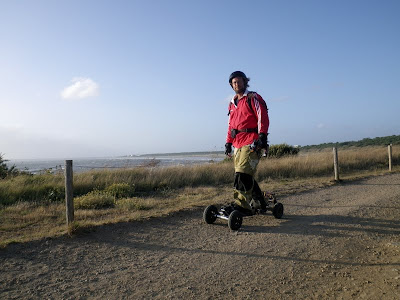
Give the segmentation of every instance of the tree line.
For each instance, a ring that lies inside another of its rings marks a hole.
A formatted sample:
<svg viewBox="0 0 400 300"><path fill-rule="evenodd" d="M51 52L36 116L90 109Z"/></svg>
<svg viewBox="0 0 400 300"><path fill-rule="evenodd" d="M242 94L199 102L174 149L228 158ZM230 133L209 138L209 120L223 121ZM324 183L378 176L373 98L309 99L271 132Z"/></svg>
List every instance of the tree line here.
<svg viewBox="0 0 400 300"><path fill-rule="evenodd" d="M391 136L380 137L370 138L365 138L361 140L357 141L353 141L330 143L324 143L317 145L312 145L302 146L301 149L304 150L311 150L328 148L339 147L343 148L354 147L377 146L383 146L391 144L396 145L400 145L400 135L393 135Z"/></svg>

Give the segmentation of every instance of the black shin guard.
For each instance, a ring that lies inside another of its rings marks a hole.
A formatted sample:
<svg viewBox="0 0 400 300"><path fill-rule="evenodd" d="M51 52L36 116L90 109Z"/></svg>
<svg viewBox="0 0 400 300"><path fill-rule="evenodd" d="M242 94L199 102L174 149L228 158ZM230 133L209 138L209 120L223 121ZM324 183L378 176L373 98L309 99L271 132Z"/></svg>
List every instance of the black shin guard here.
<svg viewBox="0 0 400 300"><path fill-rule="evenodd" d="M236 172L235 175L234 184L234 188L240 191L246 192L247 191L251 190L254 186L254 179L251 175L244 173ZM258 185L257 186L259 189Z"/></svg>
<svg viewBox="0 0 400 300"><path fill-rule="evenodd" d="M254 179L254 185L253 189L252 194L253 199L260 202L261 208L265 210L267 206L267 204L265 200L262 192L257 182Z"/></svg>

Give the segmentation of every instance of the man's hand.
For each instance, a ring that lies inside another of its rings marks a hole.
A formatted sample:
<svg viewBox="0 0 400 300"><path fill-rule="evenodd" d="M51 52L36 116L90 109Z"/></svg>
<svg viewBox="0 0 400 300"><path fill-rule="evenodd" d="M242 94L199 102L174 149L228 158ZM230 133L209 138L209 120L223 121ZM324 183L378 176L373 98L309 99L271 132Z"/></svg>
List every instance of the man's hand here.
<svg viewBox="0 0 400 300"><path fill-rule="evenodd" d="M232 147L232 143L226 143L225 146L225 154L230 157L231 157Z"/></svg>
<svg viewBox="0 0 400 300"><path fill-rule="evenodd" d="M260 133L258 139L257 146L261 149L267 149L268 145L267 135L263 133Z"/></svg>

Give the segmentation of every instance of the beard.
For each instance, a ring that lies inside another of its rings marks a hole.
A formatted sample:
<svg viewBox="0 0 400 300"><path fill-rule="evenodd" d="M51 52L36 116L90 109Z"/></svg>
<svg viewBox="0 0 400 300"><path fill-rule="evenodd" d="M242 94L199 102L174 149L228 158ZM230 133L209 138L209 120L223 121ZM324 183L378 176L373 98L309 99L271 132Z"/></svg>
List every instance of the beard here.
<svg viewBox="0 0 400 300"><path fill-rule="evenodd" d="M246 88L245 87L241 87L237 89L234 89L234 90L236 94L243 94L245 92Z"/></svg>

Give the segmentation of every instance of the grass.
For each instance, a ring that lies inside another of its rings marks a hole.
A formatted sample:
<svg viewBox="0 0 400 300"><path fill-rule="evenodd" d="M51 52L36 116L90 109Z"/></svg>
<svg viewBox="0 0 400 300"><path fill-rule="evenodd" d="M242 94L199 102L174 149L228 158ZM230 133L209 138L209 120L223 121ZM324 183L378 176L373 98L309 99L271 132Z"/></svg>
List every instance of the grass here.
<svg viewBox="0 0 400 300"><path fill-rule="evenodd" d="M82 196L95 190L104 191L109 191L115 194L129 196L150 194L155 191L159 191L189 187L211 186L226 185L231 183L234 171L232 162L226 161L225 162L185 167L180 166L164 168L142 168L92 171L78 174L74 174L74 196ZM64 197L64 178L62 174L44 174L42 175L21 175L0 181L0 205L10 205L20 201L37 202L61 202ZM261 161L258 168L257 181L263 181L269 178L306 178L332 175L333 166L333 158L332 151L321 151L323 152L304 153L297 156L292 156L266 159ZM367 147L353 149L339 150L339 158L340 174L344 175L361 171L386 170L388 164L387 149L383 147ZM393 146L393 164L398 165L400 161L400 146Z"/></svg>
<svg viewBox="0 0 400 300"><path fill-rule="evenodd" d="M74 233L83 229L110 223L135 221L153 217L163 216L179 210L201 207L211 204L221 204L231 201L232 191L232 183L234 171L232 162L224 162L190 167L144 168L95 171L74 175L74 186L75 202L84 199L93 201L94 206L83 206L75 211L75 221L68 229L65 223L64 180L63 175L23 175L0 181L0 247L13 242L23 242ZM256 177L263 190L274 191L278 196L302 192L335 184L333 180L332 151L323 151L276 159L261 160ZM368 147L370 148L339 150L340 178L345 181L383 174L387 174L387 148ZM400 172L400 146L393 146L393 172ZM98 202L106 204L95 209Z"/></svg>

